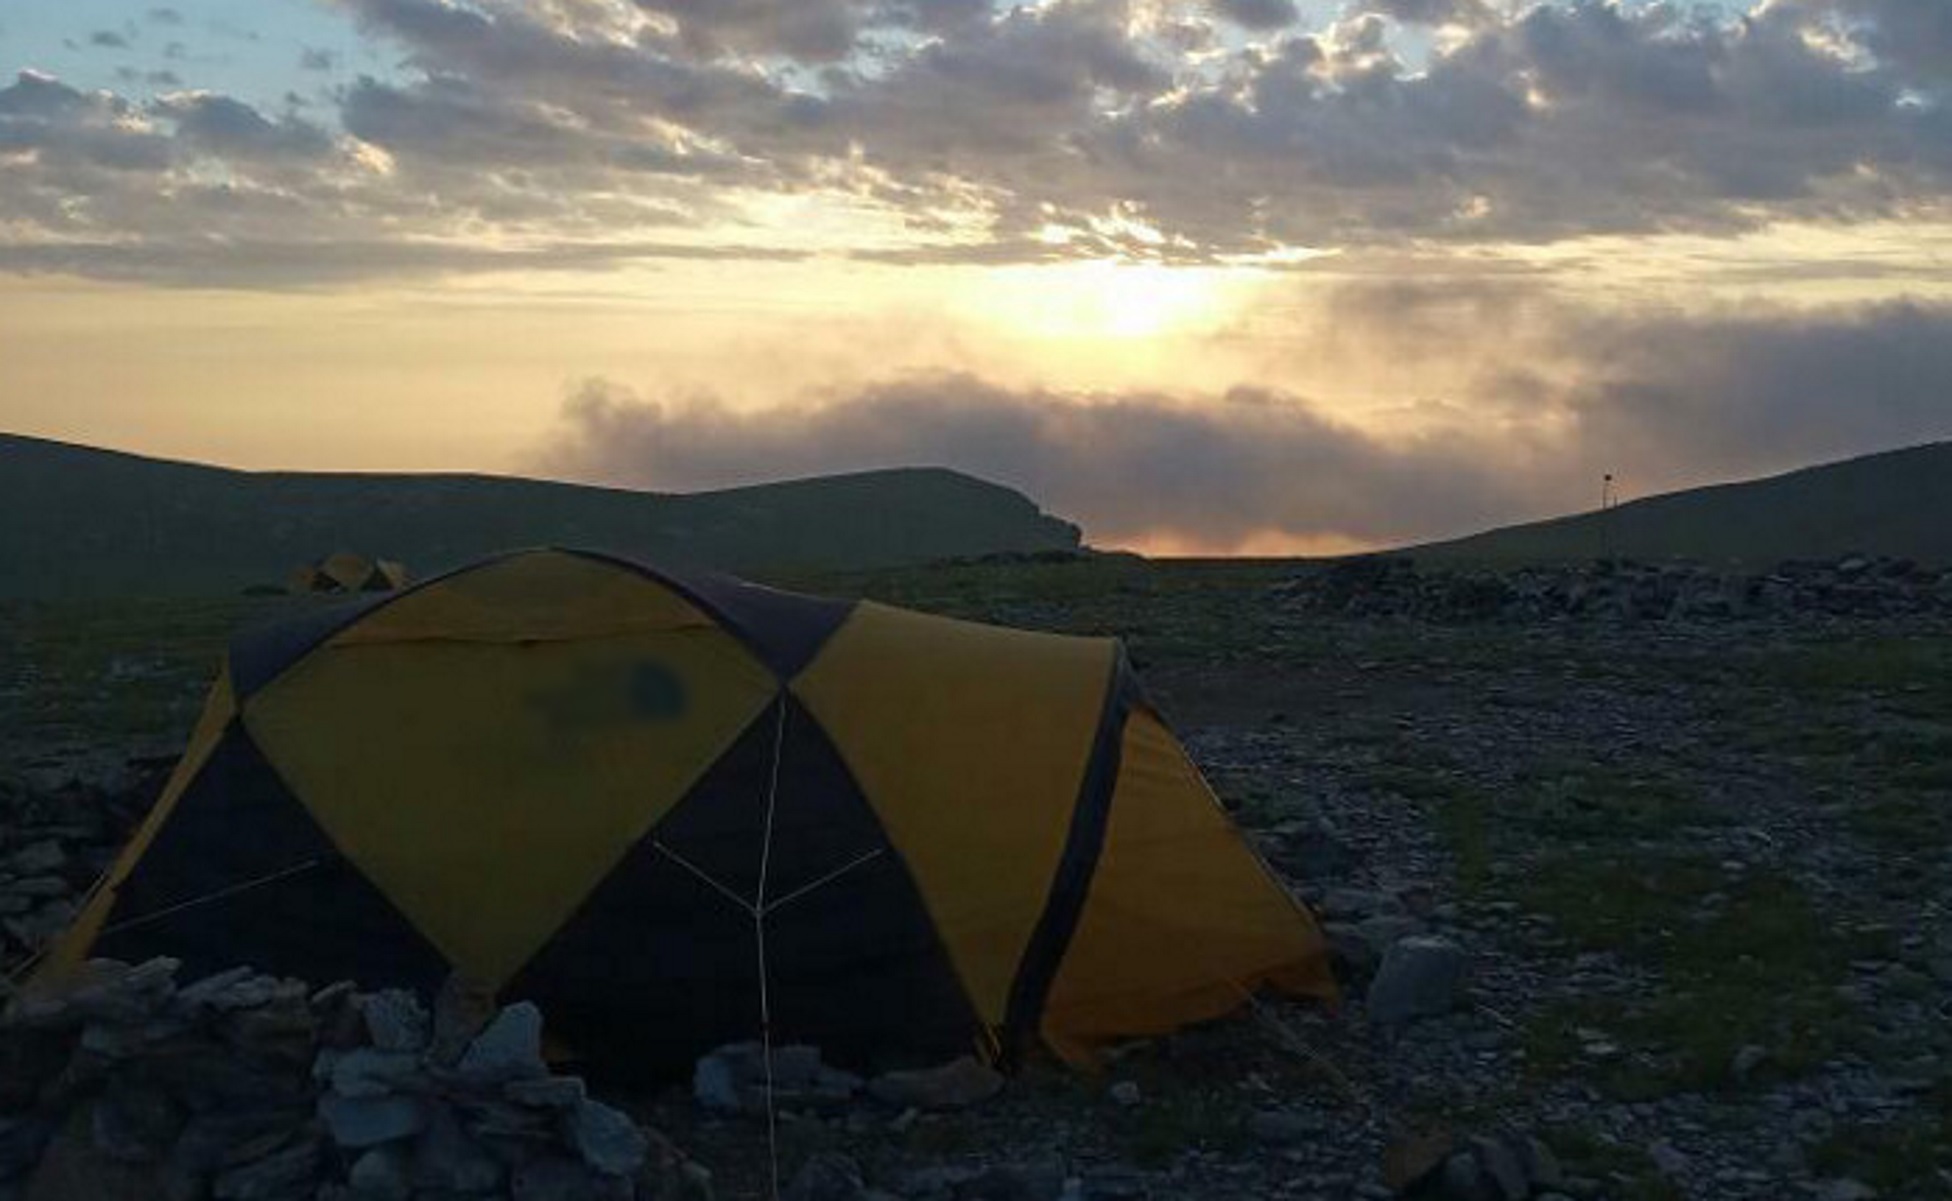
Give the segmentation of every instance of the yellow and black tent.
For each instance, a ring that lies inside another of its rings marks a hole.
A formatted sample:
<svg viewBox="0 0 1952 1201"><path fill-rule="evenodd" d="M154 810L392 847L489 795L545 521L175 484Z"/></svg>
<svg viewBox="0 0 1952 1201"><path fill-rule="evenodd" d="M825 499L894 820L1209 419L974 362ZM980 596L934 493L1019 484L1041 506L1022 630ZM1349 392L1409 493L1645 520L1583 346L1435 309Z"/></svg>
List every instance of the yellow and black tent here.
<svg viewBox="0 0 1952 1201"><path fill-rule="evenodd" d="M337 586L313 564L305 564L293 569L287 576L286 592L297 595L338 590Z"/></svg>
<svg viewBox="0 0 1952 1201"><path fill-rule="evenodd" d="M776 1037L814 1042L842 1062L1044 1042L1075 1059L1106 1039L1155 1033L1228 1011L1260 987L1325 998L1333 989L1319 932L1241 839L1176 739L1142 697L1116 640L1033 633L775 591L717 575L676 573L593 552L525 551L238 637L176 776L46 968L52 979L87 957L179 956L193 972L243 964L306 978L433 989L450 974L541 1005L560 1040L637 1071L673 1070L711 1046L755 1036L764 999Z"/></svg>
<svg viewBox="0 0 1952 1201"><path fill-rule="evenodd" d="M287 591L296 594L315 592L338 593L391 591L403 587L408 577L405 566L397 561L382 559L374 560L353 552L339 551L316 563L300 566L287 576Z"/></svg>
<svg viewBox="0 0 1952 1201"><path fill-rule="evenodd" d="M394 560L375 559L366 581L362 586L362 591L390 591L404 587L408 580L408 573L404 564Z"/></svg>

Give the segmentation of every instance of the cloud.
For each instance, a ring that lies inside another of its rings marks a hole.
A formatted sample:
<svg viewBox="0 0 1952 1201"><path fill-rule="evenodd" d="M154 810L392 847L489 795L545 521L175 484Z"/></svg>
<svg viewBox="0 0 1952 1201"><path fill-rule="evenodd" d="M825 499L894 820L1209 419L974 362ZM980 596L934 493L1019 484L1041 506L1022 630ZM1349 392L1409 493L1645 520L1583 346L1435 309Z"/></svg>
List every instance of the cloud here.
<svg viewBox="0 0 1952 1201"><path fill-rule="evenodd" d="M1221 16L1249 30L1264 31L1285 27L1299 20L1300 14L1294 0L1213 0L1213 8Z"/></svg>
<svg viewBox="0 0 1952 1201"><path fill-rule="evenodd" d="M1553 431L1547 441L1581 479L1607 469L1627 473L1645 488L1667 488L1735 475L1763 473L1952 435L1952 303L1907 300L1803 309L1750 304L1689 309L1645 303L1603 310L1526 279L1466 279L1439 284L1399 280L1346 285L1335 292L1325 311L1327 321L1377 360L1464 364L1450 397L1471 420L1499 422L1504 429Z"/></svg>
<svg viewBox="0 0 1952 1201"><path fill-rule="evenodd" d="M843 58L855 47L870 7L855 0L708 0L636 0L642 8L674 19L686 46L703 56L714 57L735 52L785 55L805 62L832 62Z"/></svg>
<svg viewBox="0 0 1952 1201"><path fill-rule="evenodd" d="M1079 226L1125 205L1174 244L1212 255L1276 243L1316 245L1430 237L1461 241L1544 240L1608 231L1739 228L1780 217L1856 218L1934 202L1952 177L1952 124L1937 85L1922 104L1916 54L1890 36L1936 19L1909 0L1780 0L1743 21L1711 22L1669 6L1539 5L1503 18L1475 0L1381 0L1367 7L1405 22L1470 25L1418 70L1395 54L1387 25L1370 17L1217 59L1151 33L1132 2L1065 0L963 23L947 35L865 61L836 61L819 89L800 90L687 42L686 28L773 31L787 7L746 0L646 5L678 21L678 35L571 27L499 7L478 12L416 0L346 0L377 30L407 42L427 69L495 79L499 89L560 105L603 132L652 116L772 165L777 187L800 187L813 160L847 158L909 184L952 177L987 194L999 242L1054 224ZM859 32L874 25L866 6L823 0L794 11L828 15ZM1289 15L1281 4L1235 0L1226 15L1269 30ZM1852 5L1856 23L1840 32L1829 27L1835 4Z"/></svg>
<svg viewBox="0 0 1952 1201"><path fill-rule="evenodd" d="M1364 0L1312 31L1289 0L1065 0L1001 7L975 0L333 0L394 62L381 78L352 81L302 123L211 92L206 113L147 112L126 97L89 101L137 110L139 120L47 122L31 132L38 155L70 164L134 154L189 194L229 176L240 194L282 197L289 239L415 240L466 227L483 240L618 243L630 225L678 223L747 243L765 236L726 222L759 206L804 211L809 200L876 209L900 235L844 248L896 261L1029 261L1094 253L1204 263L1280 247L1491 246L1679 230L1718 234L1782 223L1952 217L1952 18L1941 0L1764 0L1737 18L1666 4L1558 3L1495 7L1480 0ZM67 237L81 213L104 239L167 238L181 223L165 204L140 205L113 174L51 170L27 166L35 204L7 203L19 241ZM249 241L264 233L247 204L232 217L208 207L199 234ZM1441 37L1404 36L1404 25L1447 26ZM1216 21L1247 27L1254 38L1218 37Z"/></svg>
<svg viewBox="0 0 1952 1201"><path fill-rule="evenodd" d="M550 466L586 478L680 490L896 465L943 465L1018 487L1057 512L1082 520L1093 537L1114 542L1163 533L1223 546L1271 529L1372 539L1403 537L1444 518L1495 513L1511 502L1510 485L1489 467L1471 463L1467 448L1443 443L1394 445L1333 422L1297 398L1242 388L1199 404L1159 395L1077 396L1006 389L971 376L950 374L884 382L821 405L747 414L710 399L647 401L603 380L586 383L566 405L567 441L551 454Z"/></svg>
<svg viewBox="0 0 1952 1201"><path fill-rule="evenodd" d="M1496 12L1482 0L1365 0L1361 6L1367 11L1390 17L1404 24L1437 27L1450 25L1461 26L1483 25L1496 20Z"/></svg>
<svg viewBox="0 0 1952 1201"><path fill-rule="evenodd" d="M577 167L690 176L737 173L745 169L737 159L689 146L679 139L660 139L594 130L552 106L524 103L495 88L457 77L439 79L404 88L363 77L345 91L341 116L349 132L415 166L442 167L459 162L488 166L520 164L524 169Z"/></svg>
<svg viewBox="0 0 1952 1201"><path fill-rule="evenodd" d="M156 102L155 112L176 122L176 139L188 148L235 163L262 161L322 159L333 154L337 146L332 136L319 127L298 118L268 119L252 107L231 97L200 92L171 94Z"/></svg>
<svg viewBox="0 0 1952 1201"><path fill-rule="evenodd" d="M789 90L762 73L685 54L682 45L652 28L622 20L611 5L572 6L550 21L547 10L504 4L475 9L429 0L338 0L371 32L403 43L431 82L465 79L482 88L500 89L519 101L548 103L607 127L626 117L690 120L719 133L735 133L744 122L771 122L789 100Z"/></svg>
<svg viewBox="0 0 1952 1201"><path fill-rule="evenodd" d="M96 193L122 186L117 177L125 173L154 173L168 168L172 152L168 139L142 124L137 107L120 97L100 92L83 92L46 75L26 70L0 92L0 152L31 152L34 160L29 168L9 167L13 182L0 196L0 215L9 214L43 225L52 224L52 213L73 207L67 203L75 192Z"/></svg>
<svg viewBox="0 0 1952 1201"><path fill-rule="evenodd" d="M311 288L420 276L451 276L503 272L566 272L603 271L636 262L671 260L790 262L806 257L801 253L757 246L715 246L637 241L626 243L565 243L504 249L452 241L404 244L383 240L335 240L301 243L280 239L252 241L187 236L152 243L67 241L27 245L0 244L0 273L72 275L173 287L250 289L273 284L286 288Z"/></svg>
<svg viewBox="0 0 1952 1201"><path fill-rule="evenodd" d="M1590 348L1591 382L1573 401L1573 409L1589 441L1657 471L1704 472L1764 470L1952 436L1952 308L1897 301L1845 316L1797 315L1700 323L1677 316L1625 326L1593 321L1583 324L1581 336Z"/></svg>
<svg viewBox="0 0 1952 1201"><path fill-rule="evenodd" d="M1377 544L1433 538L1583 507L1601 470L1616 472L1637 492L1760 473L1952 434L1952 308L1901 304L1830 313L1602 318L1516 286L1352 286L1333 300L1337 320L1380 327L1381 351L1509 330L1516 317L1549 365L1539 377L1494 373L1461 382L1454 402L1425 403L1420 426L1383 431L1337 417L1321 403L1268 389L1239 387L1206 398L1143 393L1085 394L1005 387L965 373L928 374L879 382L758 412L711 397L647 398L609 380L586 381L565 404L562 429L538 465L577 478L664 489L692 489L897 465L948 465L1022 489L1105 544L1162 539L1223 552L1275 534L1299 544L1331 539Z"/></svg>
<svg viewBox="0 0 1952 1201"><path fill-rule="evenodd" d="M1031 194L1039 178L1059 178L1075 169L1071 140L1090 136L1108 107L1123 107L1161 95L1172 86L1172 76L1130 40L1121 4L1056 3L1038 10L1022 8L921 49L884 75L847 81L836 89L813 133L816 138L845 137L858 142L869 160L902 177L971 170L979 184Z"/></svg>
<svg viewBox="0 0 1952 1201"><path fill-rule="evenodd" d="M1856 33L1878 58L1903 66L1918 80L1935 79L1944 84L1952 75L1952 7L1935 0L1801 0L1807 7L1819 11L1829 10L1857 24Z"/></svg>
<svg viewBox="0 0 1952 1201"><path fill-rule="evenodd" d="M1335 72L1331 46L1316 38L1298 41L1263 59L1242 87L1229 93L1194 92L1126 116L1095 136L1107 147L1129 147L1129 180L1116 188L1145 198L1152 221L1168 230L1255 232L1272 241L1304 245L1375 244L1414 235L1453 242L1544 241L1593 233L1683 229L1727 231L1791 217L1850 220L1931 203L1947 184L1952 131L1939 107L1907 106L1908 78L1896 70L1864 68L1806 42L1802 20L1777 9L1738 26L1702 24L1662 5L1630 10L1591 3L1573 8L1538 6L1509 22L1479 30L1415 75L1390 63Z"/></svg>
<svg viewBox="0 0 1952 1201"><path fill-rule="evenodd" d="M98 30L91 33L88 38L88 44L95 47L106 48L127 49L130 45L129 39L122 33L112 30Z"/></svg>

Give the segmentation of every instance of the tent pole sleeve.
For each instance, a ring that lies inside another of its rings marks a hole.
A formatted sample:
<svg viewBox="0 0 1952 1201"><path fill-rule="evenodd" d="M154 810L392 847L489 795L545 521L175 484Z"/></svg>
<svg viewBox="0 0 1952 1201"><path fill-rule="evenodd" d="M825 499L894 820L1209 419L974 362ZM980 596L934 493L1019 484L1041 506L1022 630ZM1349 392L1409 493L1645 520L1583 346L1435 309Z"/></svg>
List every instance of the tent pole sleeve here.
<svg viewBox="0 0 1952 1201"><path fill-rule="evenodd" d="M1119 773L1124 725L1139 695L1135 677L1121 645L1113 660L1098 726L1046 906L1030 938L1012 984L1003 1031L1003 1056L1012 1061L1037 1037L1044 1005L1084 908L1093 874L1104 846L1111 804Z"/></svg>

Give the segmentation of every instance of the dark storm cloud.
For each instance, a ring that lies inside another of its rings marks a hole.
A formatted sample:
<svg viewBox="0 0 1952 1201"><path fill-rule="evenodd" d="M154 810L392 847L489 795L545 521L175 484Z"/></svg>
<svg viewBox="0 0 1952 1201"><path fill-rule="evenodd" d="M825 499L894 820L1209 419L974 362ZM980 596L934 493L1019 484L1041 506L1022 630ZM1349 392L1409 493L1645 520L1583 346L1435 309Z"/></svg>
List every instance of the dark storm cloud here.
<svg viewBox="0 0 1952 1201"><path fill-rule="evenodd" d="M336 68L338 57L333 51L314 47L303 47L300 54L299 65L301 70L313 72L328 72Z"/></svg>
<svg viewBox="0 0 1952 1201"><path fill-rule="evenodd" d="M1529 321L1553 366L1539 378L1491 374L1455 398L1458 419L1445 421L1443 401L1426 405L1438 416L1417 434L1373 434L1300 397L1240 387L1215 397L1072 395L1006 388L960 373L901 379L781 409L749 413L712 399L648 400L605 380L586 383L564 407L564 432L545 465L587 479L680 490L899 464L947 465L1019 487L1107 542L1164 534L1224 548L1265 532L1384 541L1437 537L1582 506L1599 471L1615 471L1642 490L1779 470L1821 460L1952 435L1952 308L1902 304L1823 314L1610 318L1563 306L1521 285L1470 284L1441 288L1395 285L1352 287L1335 301L1335 319L1373 331L1383 349L1491 338Z"/></svg>

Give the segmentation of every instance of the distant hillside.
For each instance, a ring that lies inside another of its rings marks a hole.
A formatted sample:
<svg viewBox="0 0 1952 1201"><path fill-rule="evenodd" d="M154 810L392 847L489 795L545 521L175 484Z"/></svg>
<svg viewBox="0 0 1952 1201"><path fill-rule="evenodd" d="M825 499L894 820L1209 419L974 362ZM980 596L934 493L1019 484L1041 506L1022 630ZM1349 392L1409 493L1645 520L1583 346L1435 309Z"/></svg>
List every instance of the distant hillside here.
<svg viewBox="0 0 1952 1201"><path fill-rule="evenodd" d="M204 593L283 581L290 568L340 548L400 560L422 575L498 550L544 544L587 546L724 569L866 567L951 557L1078 547L1079 532L1015 491L941 468L892 469L695 494L659 494L479 475L252 473L162 460L0 433L0 596Z"/></svg>
<svg viewBox="0 0 1952 1201"><path fill-rule="evenodd" d="M1678 558L1759 565L1794 558L1826 557L1858 552L1906 557L1934 565L1952 565L1952 442L1940 442L1817 466L1759 480L1691 489L1628 503L1604 513L1593 512L1495 530L1462 539L1412 548L1408 553L1424 559L1516 563L1591 559L1607 547L1613 555L1644 559Z"/></svg>

